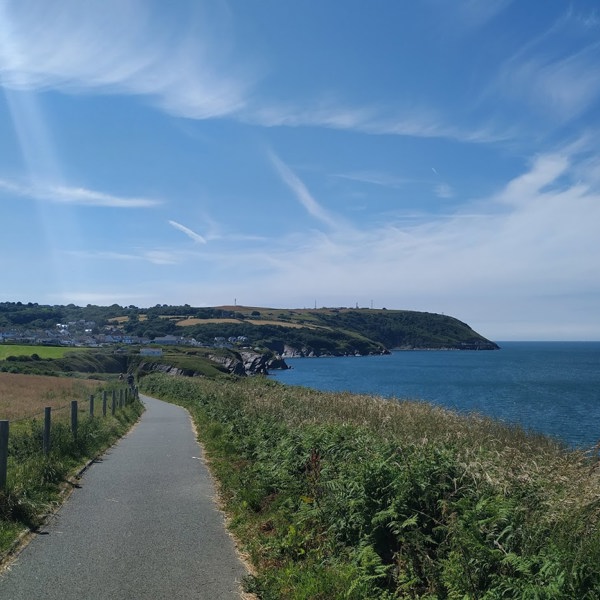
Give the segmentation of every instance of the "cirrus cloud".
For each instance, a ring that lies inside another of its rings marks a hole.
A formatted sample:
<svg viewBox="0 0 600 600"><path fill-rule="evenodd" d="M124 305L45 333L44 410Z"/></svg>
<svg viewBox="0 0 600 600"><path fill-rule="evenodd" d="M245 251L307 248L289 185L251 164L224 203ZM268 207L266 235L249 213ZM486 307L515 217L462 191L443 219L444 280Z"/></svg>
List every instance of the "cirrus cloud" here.
<svg viewBox="0 0 600 600"><path fill-rule="evenodd" d="M80 187L61 185L27 185L4 179L0 179L0 193L6 193L35 200L46 201L84 206L90 206L114 208L144 208L156 206L161 203L159 200L139 197L125 197Z"/></svg>
<svg viewBox="0 0 600 600"><path fill-rule="evenodd" d="M151 2L136 0L93 0L83 3L76 0L62 0L56 3L43 0L8 1L0 4L0 21L3 25L0 40L0 84L15 89L57 89L72 93L81 93L91 90L108 93L122 93L148 96L157 105L171 114L198 119L212 118L232 113L244 106L246 96L254 79L250 70L229 59L226 43L220 38L218 25L214 20L211 27L203 23L202 18L190 16L186 33L160 19Z"/></svg>

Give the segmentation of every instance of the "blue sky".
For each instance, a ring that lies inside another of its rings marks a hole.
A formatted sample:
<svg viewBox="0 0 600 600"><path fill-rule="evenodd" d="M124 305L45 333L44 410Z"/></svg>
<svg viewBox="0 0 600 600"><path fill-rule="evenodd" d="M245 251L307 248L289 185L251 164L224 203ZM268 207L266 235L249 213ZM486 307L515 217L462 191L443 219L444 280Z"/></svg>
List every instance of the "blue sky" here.
<svg viewBox="0 0 600 600"><path fill-rule="evenodd" d="M405 1L179 0L0 0L0 287L2 300L59 304L170 304L292 307L351 306L421 310L455 315L491 339L600 340L600 8L596 1L437 0Z"/></svg>

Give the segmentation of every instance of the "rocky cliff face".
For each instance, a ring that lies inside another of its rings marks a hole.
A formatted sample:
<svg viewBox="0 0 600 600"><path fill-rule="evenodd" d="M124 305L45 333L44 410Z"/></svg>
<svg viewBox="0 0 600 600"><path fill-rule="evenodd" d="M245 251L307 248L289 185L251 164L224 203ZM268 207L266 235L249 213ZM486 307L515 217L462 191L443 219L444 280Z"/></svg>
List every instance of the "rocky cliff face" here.
<svg viewBox="0 0 600 600"><path fill-rule="evenodd" d="M262 353L254 351L244 351L240 352L234 352L229 355L209 354L207 357L210 361L221 367L223 371L241 377L252 375L267 375L269 370L278 369L287 369L289 368L282 357L278 355L269 353ZM139 371L146 372L156 371L171 375L196 376L200 376L200 373L191 369L184 369L168 364L150 361L139 364Z"/></svg>
<svg viewBox="0 0 600 600"><path fill-rule="evenodd" d="M265 354L259 352L246 350L246 351L235 352L234 356L228 357L210 355L212 361L222 365L231 373L240 376L255 375L259 374L266 375L270 369L287 369L288 367L283 358L278 355Z"/></svg>
<svg viewBox="0 0 600 600"><path fill-rule="evenodd" d="M384 348L378 351L370 351L365 354L360 352L358 349L349 352L329 353L317 353L313 350L306 347L301 347L299 348L291 346L287 344L282 344L281 355L283 359L288 358L292 358L326 356L352 356L375 355L382 355L389 354L388 350Z"/></svg>
<svg viewBox="0 0 600 600"><path fill-rule="evenodd" d="M138 368L138 373L144 373L157 372L175 376L176 375L193 376L196 374L192 371L187 371L183 369L177 368L171 365L165 364L142 362Z"/></svg>
<svg viewBox="0 0 600 600"><path fill-rule="evenodd" d="M244 376L248 374L245 369L243 362L236 357L232 356L209 355L208 358L213 362L220 365L226 369L229 373L240 376Z"/></svg>

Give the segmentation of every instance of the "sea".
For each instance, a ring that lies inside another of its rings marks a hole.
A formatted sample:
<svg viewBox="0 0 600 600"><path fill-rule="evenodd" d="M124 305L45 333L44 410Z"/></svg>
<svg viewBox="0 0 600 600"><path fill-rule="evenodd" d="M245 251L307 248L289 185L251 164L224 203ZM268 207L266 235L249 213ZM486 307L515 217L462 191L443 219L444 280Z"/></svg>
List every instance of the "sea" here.
<svg viewBox="0 0 600 600"><path fill-rule="evenodd" d="M428 350L396 351L384 356L297 358L286 359L289 370L272 372L272 376L282 383L329 391L347 391L397 399L423 400L464 413L479 413L560 439L567 445L574 448L590 449L600 441L600 342L497 342L502 349L495 351L478 351Z"/></svg>

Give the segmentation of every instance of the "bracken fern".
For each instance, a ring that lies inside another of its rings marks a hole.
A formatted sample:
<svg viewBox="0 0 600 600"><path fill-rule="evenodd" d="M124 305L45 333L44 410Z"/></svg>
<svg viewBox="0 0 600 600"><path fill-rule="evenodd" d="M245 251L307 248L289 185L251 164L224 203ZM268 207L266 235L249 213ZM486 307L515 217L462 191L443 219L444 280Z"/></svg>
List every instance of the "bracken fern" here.
<svg viewBox="0 0 600 600"><path fill-rule="evenodd" d="M394 401L345 393L328 393L283 386L264 378L213 381L152 375L144 379L143 388L153 395L185 405L193 414L232 519L231 526L256 566L256 575L248 579L248 588L263 598L336 598L507 599L600 599L600 484L597 454L566 450L558 441L476 415L464 416L420 402Z"/></svg>

